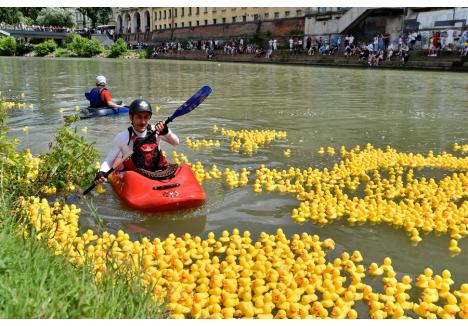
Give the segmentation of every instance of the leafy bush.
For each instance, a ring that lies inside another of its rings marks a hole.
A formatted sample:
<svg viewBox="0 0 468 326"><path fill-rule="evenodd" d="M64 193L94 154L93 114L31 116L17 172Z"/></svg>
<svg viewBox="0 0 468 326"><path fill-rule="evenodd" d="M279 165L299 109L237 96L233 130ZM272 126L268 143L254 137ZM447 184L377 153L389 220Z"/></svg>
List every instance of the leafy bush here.
<svg viewBox="0 0 468 326"><path fill-rule="evenodd" d="M91 57L98 54L103 52L104 50L103 46L96 40L94 39L89 40L89 39L80 36L76 34L73 34L66 40L67 48L72 51L77 55L81 57Z"/></svg>
<svg viewBox="0 0 468 326"><path fill-rule="evenodd" d="M72 123L79 120L78 116L67 117L63 127L59 128L55 135L55 141L50 144L49 152L35 157L27 150L21 153L15 152L19 140L7 138L8 130L6 109L0 100L0 173L4 189L8 193L17 196L30 196L36 194L40 191L45 194L51 194L58 193L66 195L73 191L75 185L83 187L89 185L97 169L95 164L99 157L97 150L85 140L85 138L77 133L77 128L71 128Z"/></svg>
<svg viewBox="0 0 468 326"><path fill-rule="evenodd" d="M57 49L57 45L55 41L53 40L47 40L43 42L34 46L34 49L37 55L40 56L44 56L55 51Z"/></svg>
<svg viewBox="0 0 468 326"><path fill-rule="evenodd" d="M11 56L15 54L17 46L17 43L14 37L10 36L6 37L0 37L0 55L9 56Z"/></svg>
<svg viewBox="0 0 468 326"><path fill-rule="evenodd" d="M114 42L110 48L110 50L109 57L113 57L114 58L124 54L127 52L127 46L124 40L120 38L115 42Z"/></svg>

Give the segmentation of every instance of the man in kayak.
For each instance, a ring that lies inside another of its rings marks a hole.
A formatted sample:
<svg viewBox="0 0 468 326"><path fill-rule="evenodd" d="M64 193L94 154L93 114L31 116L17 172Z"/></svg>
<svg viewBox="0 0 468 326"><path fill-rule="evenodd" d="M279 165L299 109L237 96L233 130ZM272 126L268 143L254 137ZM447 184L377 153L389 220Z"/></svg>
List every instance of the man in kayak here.
<svg viewBox="0 0 468 326"><path fill-rule="evenodd" d="M117 134L113 141L111 149L100 167L100 171L96 175L94 182L98 184L106 181L105 173L111 169L113 163L121 154L122 158L133 150L134 154L123 163L127 170L135 170L142 169L152 171L163 169L168 163L161 151L159 145L161 140L175 146L179 144L179 139L177 135L172 132L170 128L161 121L152 127L149 123L152 115L152 109L150 104L146 100L138 99L132 102L129 107L129 117L132 125L127 129ZM147 140L147 134L156 129L156 135Z"/></svg>
<svg viewBox="0 0 468 326"><path fill-rule="evenodd" d="M92 89L89 93L85 93L85 97L90 101L90 108L100 108L105 107L118 108L122 106L112 101L110 91L106 88L106 84L107 85L105 76L100 75L96 77L96 87Z"/></svg>

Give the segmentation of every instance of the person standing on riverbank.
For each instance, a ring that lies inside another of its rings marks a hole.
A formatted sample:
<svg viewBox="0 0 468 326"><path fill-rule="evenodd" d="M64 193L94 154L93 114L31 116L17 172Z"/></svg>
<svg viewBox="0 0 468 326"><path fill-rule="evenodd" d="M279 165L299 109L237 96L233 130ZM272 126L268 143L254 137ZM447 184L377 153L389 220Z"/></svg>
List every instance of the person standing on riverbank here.
<svg viewBox="0 0 468 326"><path fill-rule="evenodd" d="M90 101L90 108L96 108L105 107L118 108L122 106L112 101L110 91L106 87L107 84L105 76L100 75L96 77L96 87L92 89L89 93L85 93L85 97Z"/></svg>

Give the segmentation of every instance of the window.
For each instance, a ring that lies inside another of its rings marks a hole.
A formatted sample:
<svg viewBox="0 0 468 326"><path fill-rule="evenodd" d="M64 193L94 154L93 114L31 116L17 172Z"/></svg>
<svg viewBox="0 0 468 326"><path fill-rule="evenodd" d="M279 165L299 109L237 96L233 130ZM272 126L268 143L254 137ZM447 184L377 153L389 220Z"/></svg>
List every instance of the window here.
<svg viewBox="0 0 468 326"><path fill-rule="evenodd" d="M165 23L164 25L164 29L166 29L167 28Z"/></svg>
<svg viewBox="0 0 468 326"><path fill-rule="evenodd" d="M174 27L177 28L178 26L177 22L176 24L175 22Z"/></svg>
<svg viewBox="0 0 468 326"><path fill-rule="evenodd" d="M204 13L208 13L208 7L204 7Z"/></svg>
<svg viewBox="0 0 468 326"><path fill-rule="evenodd" d="M198 19L196 22L196 26L200 26L200 23Z"/></svg>
<svg viewBox="0 0 468 326"><path fill-rule="evenodd" d="M279 12L275 12L274 14L274 18L277 18L275 19L279 18Z"/></svg>
<svg viewBox="0 0 468 326"><path fill-rule="evenodd" d="M172 27L172 24L169 24L169 29L173 28Z"/></svg>
<svg viewBox="0 0 468 326"><path fill-rule="evenodd" d="M181 27L184 27L184 22L182 22L181 25Z"/></svg>
<svg viewBox="0 0 468 326"><path fill-rule="evenodd" d="M171 18L172 13L172 9L170 10L168 10L168 18Z"/></svg>
<svg viewBox="0 0 468 326"><path fill-rule="evenodd" d="M192 27L192 22L190 21L189 23L189 27Z"/></svg>
<svg viewBox="0 0 468 326"><path fill-rule="evenodd" d="M226 19L224 16L222 19L222 23L225 24L226 23Z"/></svg>
<svg viewBox="0 0 468 326"><path fill-rule="evenodd" d="M161 15L161 11L159 11L159 19L160 21L162 16Z"/></svg>
<svg viewBox="0 0 468 326"><path fill-rule="evenodd" d="M246 22L247 18L246 20L246 15L243 15L242 18L243 22Z"/></svg>
<svg viewBox="0 0 468 326"><path fill-rule="evenodd" d="M159 25L159 29L162 29L162 25Z"/></svg>
<svg viewBox="0 0 468 326"><path fill-rule="evenodd" d="M296 16L302 16L302 10L296 10Z"/></svg>
<svg viewBox="0 0 468 326"><path fill-rule="evenodd" d="M163 16L165 20L167 18L166 11L165 9L163 14L165 14Z"/></svg>
<svg viewBox="0 0 468 326"><path fill-rule="evenodd" d="M181 10L181 17L184 17L184 9L186 8L182 7Z"/></svg>
<svg viewBox="0 0 468 326"><path fill-rule="evenodd" d="M258 14L254 14L254 21L258 21L259 19L259 15Z"/></svg>
<svg viewBox="0 0 468 326"><path fill-rule="evenodd" d="M285 11L285 17L287 17L291 14L290 13L289 11Z"/></svg>
<svg viewBox="0 0 468 326"><path fill-rule="evenodd" d="M217 19L213 19L213 25L216 25L217 23Z"/></svg>
<svg viewBox="0 0 468 326"><path fill-rule="evenodd" d="M265 19L267 20L269 17L269 13L265 13L264 16Z"/></svg>
<svg viewBox="0 0 468 326"><path fill-rule="evenodd" d="M200 11L200 7L196 7L196 15L199 15Z"/></svg>
<svg viewBox="0 0 468 326"><path fill-rule="evenodd" d="M208 25L208 20L204 20L205 25Z"/></svg>
<svg viewBox="0 0 468 326"><path fill-rule="evenodd" d="M177 17L177 8L175 8L174 11L174 17Z"/></svg>
<svg viewBox="0 0 468 326"><path fill-rule="evenodd" d="M236 17L232 17L232 22L235 23L236 21Z"/></svg>
<svg viewBox="0 0 468 326"><path fill-rule="evenodd" d="M192 7L187 8L189 9L188 14L188 16L191 16L192 14Z"/></svg>
<svg viewBox="0 0 468 326"><path fill-rule="evenodd" d="M215 6L212 10L213 13L216 13L217 12L217 8Z"/></svg>

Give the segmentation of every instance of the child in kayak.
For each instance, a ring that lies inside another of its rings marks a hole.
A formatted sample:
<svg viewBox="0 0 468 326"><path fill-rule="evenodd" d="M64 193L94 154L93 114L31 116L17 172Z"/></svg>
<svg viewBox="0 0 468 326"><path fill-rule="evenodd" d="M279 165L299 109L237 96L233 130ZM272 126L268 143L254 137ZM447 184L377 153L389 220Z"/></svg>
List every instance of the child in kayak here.
<svg viewBox="0 0 468 326"><path fill-rule="evenodd" d="M105 76L100 75L96 77L96 87L92 89L89 93L85 93L85 97L90 101L90 108L100 108L105 107L118 108L122 106L112 101L110 91L106 87L106 80Z"/></svg>
<svg viewBox="0 0 468 326"><path fill-rule="evenodd" d="M152 127L149 123L152 115L152 109L150 104L145 100L141 99L137 99L130 104L129 111L129 117L132 125L127 129L117 134L113 141L112 146L104 161L101 165L100 170L96 175L94 182L98 184L106 181L105 173L111 169L113 163L120 155L125 156L133 150L134 154L123 163L127 170L133 170L144 169L150 171L154 171L164 169L168 162L162 154L159 145L161 140L175 146L179 144L179 139L177 135L172 132L170 128L161 121ZM147 134L155 130L157 135L147 140Z"/></svg>

